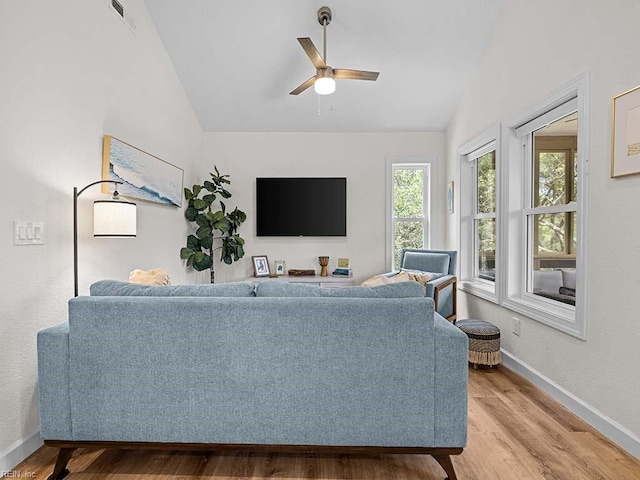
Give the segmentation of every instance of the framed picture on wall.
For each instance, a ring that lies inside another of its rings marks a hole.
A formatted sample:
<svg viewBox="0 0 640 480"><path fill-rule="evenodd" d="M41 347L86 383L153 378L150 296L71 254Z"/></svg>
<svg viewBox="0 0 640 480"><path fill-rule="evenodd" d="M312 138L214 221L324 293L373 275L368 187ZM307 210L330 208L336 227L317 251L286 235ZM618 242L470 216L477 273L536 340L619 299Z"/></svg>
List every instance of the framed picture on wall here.
<svg viewBox="0 0 640 480"><path fill-rule="evenodd" d="M270 270L268 260L266 255L263 256L252 256L253 263L254 269L254 276L257 277L270 276Z"/></svg>
<svg viewBox="0 0 640 480"><path fill-rule="evenodd" d="M453 215L454 211L454 183L452 180L448 185L447 195L447 199L448 213Z"/></svg>
<svg viewBox="0 0 640 480"><path fill-rule="evenodd" d="M612 132L612 149L611 174L612 178L636 174L640 173L640 85L632 89L618 95L613 99Z"/></svg>

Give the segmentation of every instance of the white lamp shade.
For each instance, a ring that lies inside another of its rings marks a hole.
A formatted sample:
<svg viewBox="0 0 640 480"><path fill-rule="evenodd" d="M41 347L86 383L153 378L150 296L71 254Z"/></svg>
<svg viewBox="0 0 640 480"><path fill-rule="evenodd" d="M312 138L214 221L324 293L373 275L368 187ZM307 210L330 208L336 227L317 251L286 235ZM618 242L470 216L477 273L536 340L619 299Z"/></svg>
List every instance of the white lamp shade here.
<svg viewBox="0 0 640 480"><path fill-rule="evenodd" d="M320 77L315 80L314 85L314 89L317 94L323 95L332 94L335 90L336 86L335 85L335 80L330 77Z"/></svg>
<svg viewBox="0 0 640 480"><path fill-rule="evenodd" d="M137 209L135 203L119 200L107 200L103 201L94 201L94 237L136 237L137 225Z"/></svg>

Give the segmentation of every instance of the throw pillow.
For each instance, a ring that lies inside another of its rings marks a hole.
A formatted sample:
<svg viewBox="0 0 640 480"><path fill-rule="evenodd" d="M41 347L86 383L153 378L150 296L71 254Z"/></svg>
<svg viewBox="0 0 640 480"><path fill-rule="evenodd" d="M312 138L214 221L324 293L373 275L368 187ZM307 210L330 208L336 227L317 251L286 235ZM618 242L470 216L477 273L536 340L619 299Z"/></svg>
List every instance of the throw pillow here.
<svg viewBox="0 0 640 480"><path fill-rule="evenodd" d="M415 280L424 285L429 282L445 276L445 273L440 273L417 270L411 269L407 269L401 268L400 271L402 272L406 272L416 277Z"/></svg>
<svg viewBox="0 0 640 480"><path fill-rule="evenodd" d="M157 268L146 271L136 269L129 273L129 282L134 283L157 286L165 286L170 284L168 273L160 268Z"/></svg>
<svg viewBox="0 0 640 480"><path fill-rule="evenodd" d="M384 274L376 275L362 282L360 286L366 287L370 287L389 284L394 283L404 282L413 280L406 271L392 275L388 275L390 276Z"/></svg>

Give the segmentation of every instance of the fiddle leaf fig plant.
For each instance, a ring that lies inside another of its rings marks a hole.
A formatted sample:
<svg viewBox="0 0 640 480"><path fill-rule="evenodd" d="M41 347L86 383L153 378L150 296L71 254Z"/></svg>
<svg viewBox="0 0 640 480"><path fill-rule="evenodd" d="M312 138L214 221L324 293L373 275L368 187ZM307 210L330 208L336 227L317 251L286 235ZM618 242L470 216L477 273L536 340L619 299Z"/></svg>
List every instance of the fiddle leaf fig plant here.
<svg viewBox="0 0 640 480"><path fill-rule="evenodd" d="M211 180L207 180L201 185L196 184L190 189L184 188L185 199L189 202L184 216L197 227L195 234L188 235L186 245L180 252L180 257L190 266L199 272L210 268L211 274L211 283L214 283L214 268L213 255L215 250L220 250L220 260L226 264L230 264L244 257L244 240L237 232L238 227L246 220L246 214L236 207L233 211L227 213L227 206L218 198L229 199L232 195L225 187L230 184L229 175L221 175L214 165L215 174L210 172ZM220 209L215 211L213 205L218 200Z"/></svg>

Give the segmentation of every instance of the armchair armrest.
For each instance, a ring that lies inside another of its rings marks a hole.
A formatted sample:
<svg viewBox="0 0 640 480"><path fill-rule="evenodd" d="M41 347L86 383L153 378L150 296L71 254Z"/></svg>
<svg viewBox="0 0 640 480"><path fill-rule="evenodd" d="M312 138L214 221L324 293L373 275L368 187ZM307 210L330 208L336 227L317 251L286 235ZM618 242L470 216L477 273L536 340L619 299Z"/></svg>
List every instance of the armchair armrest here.
<svg viewBox="0 0 640 480"><path fill-rule="evenodd" d="M452 323L457 317L457 277L448 275L446 276L428 283L426 294L434 299L435 306L435 310Z"/></svg>
<svg viewBox="0 0 640 480"><path fill-rule="evenodd" d="M433 298L435 306L435 311L451 322L457 320L457 277L452 275L446 275L426 283L425 296ZM398 271L382 273L382 275L389 277L398 274Z"/></svg>

